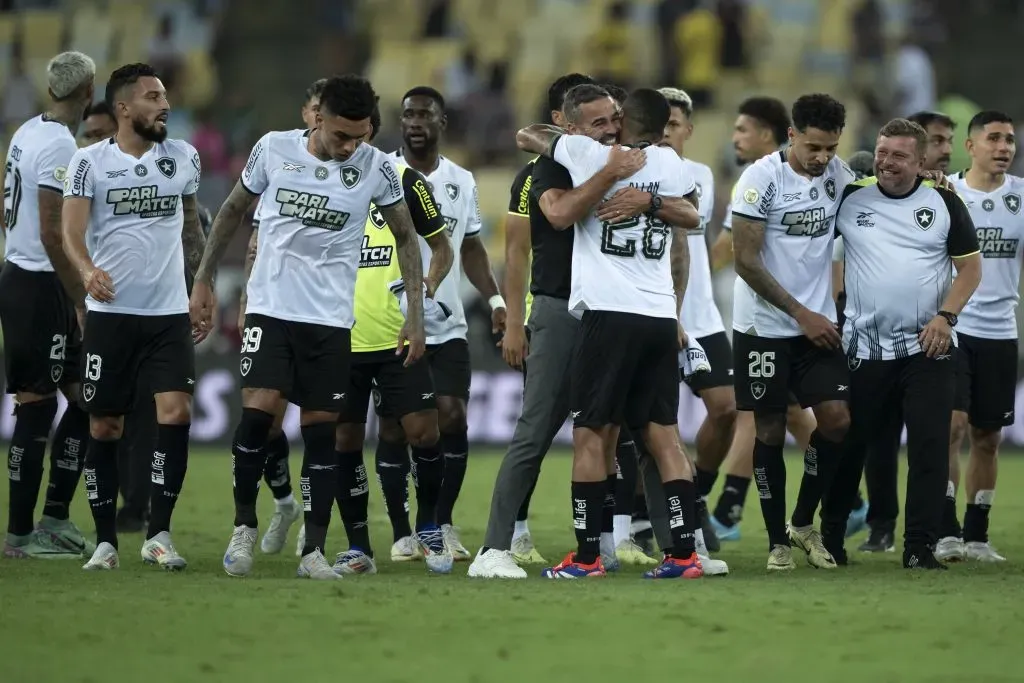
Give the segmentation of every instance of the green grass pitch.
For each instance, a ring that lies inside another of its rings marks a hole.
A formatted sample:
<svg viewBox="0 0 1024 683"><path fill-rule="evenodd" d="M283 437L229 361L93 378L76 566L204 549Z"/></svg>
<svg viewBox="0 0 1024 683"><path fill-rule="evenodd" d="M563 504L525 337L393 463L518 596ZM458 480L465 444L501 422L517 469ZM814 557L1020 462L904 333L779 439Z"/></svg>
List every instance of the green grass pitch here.
<svg viewBox="0 0 1024 683"><path fill-rule="evenodd" d="M899 568L900 553L866 557L853 553L857 565L826 573L801 564L788 576L765 575L766 543L755 493L750 493L741 542L725 545L719 556L731 563L730 577L688 581L645 582L634 568L604 579L575 582L469 580L461 562L451 576L429 576L422 563L396 565L387 560L391 537L376 484L371 497L371 526L381 574L324 584L294 578L297 561L293 555L259 556L252 577L234 580L224 574L220 561L232 528L231 475L227 450L194 452L174 523L175 544L190 563L186 573L168 574L141 564L139 535L121 537L121 570L111 573L86 573L73 561L0 561L0 680L5 683L238 682L325 681L485 683L557 680L561 677L600 681L673 679L723 682L902 683L973 679L992 683L1022 680L1018 654L1024 621L1023 540L1019 534L1024 508L1024 459L1010 455L1001 462L999 497L992 515L992 540L1010 559L1004 566L958 565L943 573L909 573ZM531 528L542 554L555 562L574 544L568 507L569 457L562 451L547 458L534 500ZM499 454L474 451L456 518L472 551L481 543ZM93 528L83 495L77 497L73 517L85 530ZM329 558L345 543L341 524L336 519L329 539ZM261 495L262 522L269 520L272 503L265 488ZM790 459L791 505L801 463ZM1 487L0 506L6 511L7 486Z"/></svg>

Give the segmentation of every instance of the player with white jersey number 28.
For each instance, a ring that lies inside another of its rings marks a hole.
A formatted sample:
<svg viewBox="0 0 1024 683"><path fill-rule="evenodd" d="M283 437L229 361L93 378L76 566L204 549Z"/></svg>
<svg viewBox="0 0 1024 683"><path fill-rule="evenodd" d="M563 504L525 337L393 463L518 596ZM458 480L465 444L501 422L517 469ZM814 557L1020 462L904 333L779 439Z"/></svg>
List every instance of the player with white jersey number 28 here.
<svg viewBox="0 0 1024 683"><path fill-rule="evenodd" d="M126 414L135 407L139 376L147 377L156 405L157 438L152 460L151 516L141 558L166 569L182 569L187 565L170 540L171 517L185 479L195 375L194 345L203 339L209 330L189 321L185 266L195 273L205 244L196 202L201 169L197 151L187 142L167 138L168 102L164 86L153 69L146 64L130 64L113 71L106 87L106 98L119 121L116 136L76 151L65 179L62 220L65 248L87 291L83 352L82 400L90 416L91 437L86 453L86 492L97 528L97 549L84 569L112 569L118 566L116 516L118 477L117 454Z"/></svg>
<svg viewBox="0 0 1024 683"><path fill-rule="evenodd" d="M297 575L318 579L340 578L322 555L338 480L334 430L348 384L354 291L363 233L371 202L375 203L395 235L401 270L409 292L422 287L422 268L416 236L396 169L383 153L362 142L369 134L376 96L368 80L350 74L330 79L324 86L314 131L269 132L254 146L240 179L219 211L194 285L191 303L192 314L205 325L210 323L215 305L212 287L217 265L254 196L266 193L268 198L260 218L259 251L248 286L246 324L240 359L243 413L233 439L235 520L233 533L224 557L224 569L232 576L244 576L250 571L258 527L255 503L265 464L265 447L274 418L285 400L298 405L305 449L300 484L307 536ZM424 352L422 299L410 298L407 322L399 334L398 349L409 343L406 364L417 362Z"/></svg>

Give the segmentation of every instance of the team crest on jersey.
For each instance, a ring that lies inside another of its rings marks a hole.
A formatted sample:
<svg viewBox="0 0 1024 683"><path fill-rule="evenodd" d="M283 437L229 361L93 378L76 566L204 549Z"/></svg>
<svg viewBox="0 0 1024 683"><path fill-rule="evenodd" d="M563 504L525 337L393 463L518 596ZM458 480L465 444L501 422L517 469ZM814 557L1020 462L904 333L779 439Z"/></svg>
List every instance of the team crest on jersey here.
<svg viewBox="0 0 1024 683"><path fill-rule="evenodd" d="M147 168L142 164L137 164L134 168L135 174L139 177L143 177L147 176L148 172Z"/></svg>
<svg viewBox="0 0 1024 683"><path fill-rule="evenodd" d="M862 363L862 359L854 357L848 357L848 369L851 371L855 371L859 369Z"/></svg>
<svg viewBox="0 0 1024 683"><path fill-rule="evenodd" d="M1011 193L1003 196L1003 201L1006 208L1015 215L1019 213L1021 205L1021 197L1015 193Z"/></svg>
<svg viewBox="0 0 1024 683"><path fill-rule="evenodd" d="M450 182L445 182L444 186L447 197L452 201L456 201L460 194L460 190L459 186L455 184Z"/></svg>
<svg viewBox="0 0 1024 683"><path fill-rule="evenodd" d="M830 200L835 200L836 196L836 186L834 178L827 178L824 184L824 188L826 193Z"/></svg>
<svg viewBox="0 0 1024 683"><path fill-rule="evenodd" d="M175 160L169 157L162 157L156 161L157 169L168 179L173 178L176 172L176 164Z"/></svg>
<svg viewBox="0 0 1024 683"><path fill-rule="evenodd" d="M94 397L96 392L96 388L92 383L87 383L82 386L82 395L83 399L87 402L91 401Z"/></svg>
<svg viewBox="0 0 1024 683"><path fill-rule="evenodd" d="M243 357L240 362L240 373L243 377L247 376L252 366L252 362L251 358L247 357Z"/></svg>
<svg viewBox="0 0 1024 683"><path fill-rule="evenodd" d="M387 227L387 224L382 214L376 206L373 206L369 213L369 217L372 224L378 229L383 229Z"/></svg>
<svg viewBox="0 0 1024 683"><path fill-rule="evenodd" d="M989 199L985 199L982 203L982 208L987 212L993 212L995 204L993 200Z"/></svg>
<svg viewBox="0 0 1024 683"><path fill-rule="evenodd" d="M322 181L326 180L329 174L327 169L322 166L317 166L314 172L316 179Z"/></svg>
<svg viewBox="0 0 1024 683"><path fill-rule="evenodd" d="M811 188L809 194L810 198L812 201L816 201L819 197L819 193L817 189L818 188Z"/></svg>
<svg viewBox="0 0 1024 683"><path fill-rule="evenodd" d="M765 395L766 391L766 386L761 382L754 382L750 384L750 388L751 394L755 400L759 400Z"/></svg>
<svg viewBox="0 0 1024 683"><path fill-rule="evenodd" d="M923 230L928 230L933 225L935 218L935 211L928 207L922 207L914 210L914 219L918 226Z"/></svg>
<svg viewBox="0 0 1024 683"><path fill-rule="evenodd" d="M59 383L62 377L63 373L63 365L52 365L50 371L51 381L55 383Z"/></svg>
<svg viewBox="0 0 1024 683"><path fill-rule="evenodd" d="M358 183L361 177L361 172L357 167L351 166L343 166L340 172L342 183L346 188L351 189Z"/></svg>

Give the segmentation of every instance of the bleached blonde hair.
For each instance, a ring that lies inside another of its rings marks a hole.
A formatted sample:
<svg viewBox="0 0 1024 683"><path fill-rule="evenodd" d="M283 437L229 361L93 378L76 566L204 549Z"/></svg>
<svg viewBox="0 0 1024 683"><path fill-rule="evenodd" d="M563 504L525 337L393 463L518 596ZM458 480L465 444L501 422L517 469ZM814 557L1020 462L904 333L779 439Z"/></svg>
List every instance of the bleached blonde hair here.
<svg viewBox="0 0 1024 683"><path fill-rule="evenodd" d="M664 87L657 90L661 95L665 97L669 104L681 108L689 117L693 112L693 107L692 98L684 90L672 87Z"/></svg>
<svg viewBox="0 0 1024 683"><path fill-rule="evenodd" d="M67 97L82 85L95 79L96 67L93 59L83 53L75 51L70 51L58 54L50 60L47 66L47 77L48 87L53 96L59 100Z"/></svg>

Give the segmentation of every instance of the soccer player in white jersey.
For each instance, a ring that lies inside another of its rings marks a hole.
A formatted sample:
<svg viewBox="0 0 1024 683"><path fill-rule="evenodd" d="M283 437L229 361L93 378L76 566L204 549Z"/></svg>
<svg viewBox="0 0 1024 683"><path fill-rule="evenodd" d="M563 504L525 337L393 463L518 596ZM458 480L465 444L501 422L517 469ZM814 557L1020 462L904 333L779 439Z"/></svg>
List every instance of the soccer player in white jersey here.
<svg viewBox="0 0 1024 683"><path fill-rule="evenodd" d="M687 385L705 404L707 415L696 436L695 472L698 500L698 512L702 526L708 526L706 499L717 478L717 473L728 451L733 438L736 412L733 378L732 349L713 295L710 264L706 233L714 208L714 179L710 167L683 157L685 144L693 133L693 105L688 93L674 88L664 88L659 91L665 96L672 108L665 140L680 156L689 173L695 178L701 219L700 227L687 233L690 258L688 283L681 313L681 322L686 333L697 340L707 355L712 372L697 374ZM704 532L705 536L715 534L712 529Z"/></svg>
<svg viewBox="0 0 1024 683"><path fill-rule="evenodd" d="M740 538L739 522L742 516L753 471L752 459L755 440L754 416L748 411L739 411L736 417L733 440L722 467L726 471L722 491L709 519L718 541L734 541ZM738 109L732 137L737 160L741 164L751 164L765 156L776 153L788 140L790 117L785 105L777 99L768 97L754 97L743 101ZM742 278L736 277L734 283L732 322L733 333L749 331L753 324L754 295ZM815 424L812 414L793 402L792 398L787 414L787 428L794 438L799 448L805 448ZM712 271L720 268L733 260L732 227L732 213L728 210L723 219L722 230L711 249ZM705 539L714 546L714 538L705 529Z"/></svg>
<svg viewBox="0 0 1024 683"><path fill-rule="evenodd" d="M415 232L394 164L381 151L361 143L369 133L376 96L368 80L352 75L330 78L324 87L314 131L269 132L255 145L239 180L217 215L193 290L191 306L196 318L208 323L215 305L212 284L218 263L254 196L266 193L269 201L260 216L259 253L249 282L246 321L240 360L243 413L232 442L235 512L234 530L224 557L225 571L236 577L250 572L258 525L255 505L259 482L264 473L266 441L275 417L285 400L298 405L305 448L300 482L305 520L305 544L297 575L326 580L339 578L322 554L338 481L334 431L348 381L354 291L361 243L370 203L374 201L395 234L402 273L410 292L422 286L422 267ZM410 341L407 363L417 362L424 348L422 299L412 298L398 346Z"/></svg>
<svg viewBox="0 0 1024 683"><path fill-rule="evenodd" d="M842 540L851 501L859 483L866 445L900 405L908 432L908 471L903 566L909 569L945 569L932 552L940 529L947 462L944 446L949 443L949 425L953 410L956 371L957 317L982 279L982 266L975 229L967 208L954 192L921 178L928 136L922 127L905 119L894 119L880 129L875 152L876 177L857 181L846 188L835 222L845 248L846 318L842 336L849 365L851 427L840 469L821 507L824 542L841 564L846 560Z"/></svg>
<svg viewBox="0 0 1024 683"><path fill-rule="evenodd" d="M271 428L266 449L266 462L264 472L264 479L271 491L275 504L275 510L260 542L260 550L267 554L278 554L285 544L290 528L302 516L302 510L293 496L288 458L290 446L287 436L283 431L282 424L287 404L282 404ZM244 334L247 297L247 284L257 255L257 239L260 216L265 203L265 195L261 195L254 212L252 233L249 242L244 263L245 281L240 299L238 327L240 334ZM327 79L323 78L314 82L307 88L301 111L301 116L306 129L311 130L316 127L316 113L319 107L320 95Z"/></svg>
<svg viewBox="0 0 1024 683"><path fill-rule="evenodd" d="M97 531L97 548L84 569L113 569L119 565L115 517L118 482L117 452L126 413L133 410L138 377L147 376L156 402L157 438L152 460L151 517L141 554L144 561L168 569L182 569L187 565L170 540L171 517L186 474L195 372L194 343L206 337L207 330L190 325L184 268L195 272L205 244L196 203L201 168L197 151L185 141L167 138L168 103L165 88L153 69L145 64L128 64L115 70L107 83L105 97L119 119L115 137L76 151L65 178L62 223L65 248L87 291L82 397L90 418L90 436L85 465L86 490Z"/></svg>
<svg viewBox="0 0 1024 683"><path fill-rule="evenodd" d="M0 274L0 317L5 345L6 392L15 394L15 423L8 454L9 488L7 535L3 550L5 558L79 556L86 550L86 539L69 519L68 508L79 480L88 432L88 417L79 404L80 333L75 314L84 308L85 291L63 248L61 233L62 187L76 146L74 136L93 97L95 69L94 60L79 52L65 52L54 57L47 66L48 89L51 101L46 111L20 126L10 141L4 175L3 225L5 237L5 264ZM54 435L46 501L37 529L32 520L43 476L46 445L58 405L56 392L60 390L69 401Z"/></svg>
<svg viewBox="0 0 1024 683"><path fill-rule="evenodd" d="M703 572L695 550L694 517L695 490L690 466L679 442L677 422L678 400L678 354L686 340L678 319L687 280L687 244L683 230L695 228L701 220L692 206L688 222L672 227L648 214L618 222L600 221L593 212L575 226L570 309L582 318L571 370L571 413L574 423L574 456L572 482L573 514L578 546L559 564L542 572L546 578L578 578L605 575L600 550L601 517L609 473L613 470L619 425L627 425L634 434L642 432L662 477L673 544L661 565L644 574L649 578L699 578ZM625 154L643 154L646 162L638 172L612 185L609 195L629 185L664 197L696 196L694 181L674 150L652 145L661 142L671 112L667 100L655 90L642 89L631 92L623 107L621 142L634 147ZM521 149L550 156L568 169L578 187L604 168L610 156L624 152L581 135L563 135L560 129L540 125L521 130L516 138ZM581 84L575 90L595 87Z"/></svg>
<svg viewBox="0 0 1024 683"><path fill-rule="evenodd" d="M499 292L480 233L481 225L476 182L472 174L439 153L440 140L447 123L443 95L433 88L420 86L411 89L402 98L400 119L404 146L391 156L424 175L446 221L452 247L458 255L449 273L437 288L435 299L452 310L450 330L427 339L427 359L430 364L435 386L442 451L444 455L444 474L437 515L446 543L457 561L469 560L472 556L462 543L453 521L453 510L459 496L465 476L468 456L468 431L466 411L470 388L471 371L465 314L461 298L461 283L464 274L492 310L492 333L499 334L505 329L506 305ZM382 426L378 462L407 462L404 438L400 438L397 420L389 417ZM397 468L378 468L383 489L386 478L405 470ZM388 486L395 493L385 492L390 507L398 493L397 487ZM426 259L431 250L424 240L419 243ZM380 449L386 442L389 452L381 453ZM404 475L401 491L407 496Z"/></svg>
<svg viewBox="0 0 1024 683"><path fill-rule="evenodd" d="M834 217L844 188L855 178L847 165L835 156L845 121L845 107L826 94L802 95L793 105L789 148L759 160L745 170L736 186L732 207L733 235L737 273L755 293L752 327L734 335L736 397L738 409L755 412L754 473L769 538L768 571L794 569L791 543L805 551L810 565L831 570L836 566L812 520L838 464L849 422L847 369L836 324L836 309L831 293L832 232ZM804 473L791 522L786 525L786 467L783 455L787 408L791 391L804 407L812 407L818 424L806 448Z"/></svg>
<svg viewBox="0 0 1024 683"><path fill-rule="evenodd" d="M965 558L997 563L1005 559L991 547L988 537L988 515L993 502L997 475L997 457L1003 428L1014 422L1018 353L1016 309L1018 303L1024 221L1020 205L1024 199L1024 179L1006 173L1017 152L1013 121L1003 112L983 111L970 120L966 144L972 165L952 180L953 186L965 202L977 232L983 264L981 284L963 310L956 325L958 369L957 386L951 430L950 474L944 511L944 526L936 550L937 559L951 561ZM970 453L965 485L967 504L961 536L956 510L956 492L959 481L959 457L964 436L969 433Z"/></svg>

